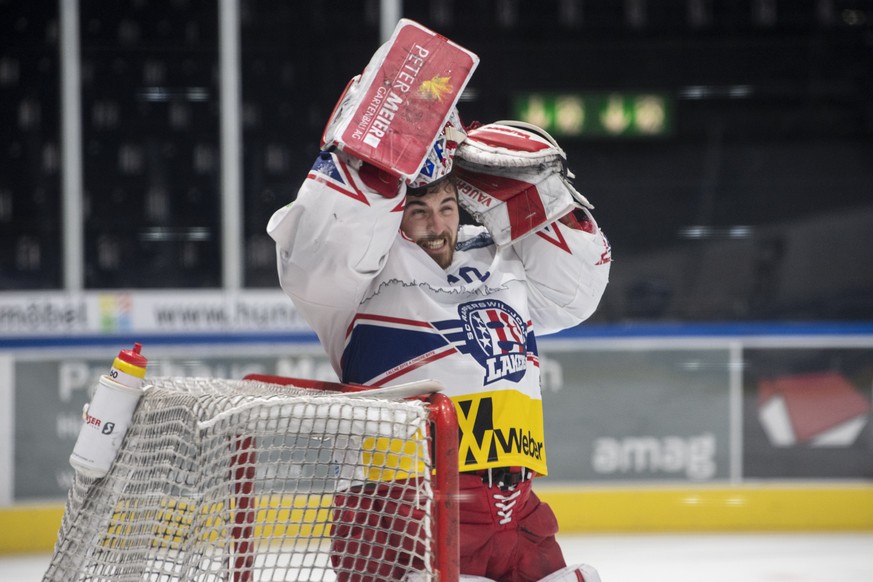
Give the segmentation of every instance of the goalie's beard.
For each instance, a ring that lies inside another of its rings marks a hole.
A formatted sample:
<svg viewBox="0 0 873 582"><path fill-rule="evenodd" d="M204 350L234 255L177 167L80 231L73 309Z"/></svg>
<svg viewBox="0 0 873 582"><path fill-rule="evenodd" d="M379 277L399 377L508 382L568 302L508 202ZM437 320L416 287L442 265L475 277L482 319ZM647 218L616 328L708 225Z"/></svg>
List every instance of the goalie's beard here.
<svg viewBox="0 0 873 582"><path fill-rule="evenodd" d="M457 241L457 232L453 232L446 230L439 234L423 233L411 233L410 238L421 248L444 270L450 266L453 260L455 248Z"/></svg>

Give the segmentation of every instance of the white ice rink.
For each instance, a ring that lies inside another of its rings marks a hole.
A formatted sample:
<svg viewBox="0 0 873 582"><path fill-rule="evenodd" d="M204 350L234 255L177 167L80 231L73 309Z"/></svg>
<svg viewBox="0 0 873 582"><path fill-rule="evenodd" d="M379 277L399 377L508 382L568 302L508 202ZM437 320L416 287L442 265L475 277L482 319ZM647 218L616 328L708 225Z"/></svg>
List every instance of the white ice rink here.
<svg viewBox="0 0 873 582"><path fill-rule="evenodd" d="M873 582L873 532L867 533L801 534L748 534L740 535L712 534L608 535L564 536L559 539L570 562L588 562L597 567L604 582ZM8 556L0 558L0 582L35 582L40 580L50 557L42 554L33 556Z"/></svg>

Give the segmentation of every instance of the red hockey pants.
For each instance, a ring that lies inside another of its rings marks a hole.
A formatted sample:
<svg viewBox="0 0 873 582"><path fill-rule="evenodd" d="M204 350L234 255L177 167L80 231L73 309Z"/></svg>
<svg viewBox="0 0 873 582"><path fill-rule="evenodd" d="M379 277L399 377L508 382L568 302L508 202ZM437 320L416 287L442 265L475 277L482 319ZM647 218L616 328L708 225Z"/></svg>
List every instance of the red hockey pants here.
<svg viewBox="0 0 873 582"><path fill-rule="evenodd" d="M460 543L461 573L486 577L502 582L534 581L566 566L563 555L555 539L558 528L557 521L550 507L539 500L532 490L530 480L521 481L511 490L488 485L480 475L462 473L459 477ZM401 580L408 570L424 570L424 564L416 556L423 556L422 511L410 497L410 488L399 483L357 489L335 497L337 508L332 529L331 561L337 572L339 582L359 582Z"/></svg>

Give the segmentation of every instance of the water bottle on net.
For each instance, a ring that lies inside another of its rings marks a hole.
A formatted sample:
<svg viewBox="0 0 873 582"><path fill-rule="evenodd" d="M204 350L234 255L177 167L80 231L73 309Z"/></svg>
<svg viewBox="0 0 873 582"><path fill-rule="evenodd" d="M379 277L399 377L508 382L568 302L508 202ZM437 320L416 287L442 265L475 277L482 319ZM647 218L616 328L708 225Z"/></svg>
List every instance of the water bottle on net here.
<svg viewBox="0 0 873 582"><path fill-rule="evenodd" d="M76 471L88 477L99 478L106 476L118 452L132 419L134 411L143 392L143 385L148 361L141 353L142 345L136 342L132 350L122 350L115 359L109 373L101 376L91 401L83 410L83 424L70 459L70 463Z"/></svg>

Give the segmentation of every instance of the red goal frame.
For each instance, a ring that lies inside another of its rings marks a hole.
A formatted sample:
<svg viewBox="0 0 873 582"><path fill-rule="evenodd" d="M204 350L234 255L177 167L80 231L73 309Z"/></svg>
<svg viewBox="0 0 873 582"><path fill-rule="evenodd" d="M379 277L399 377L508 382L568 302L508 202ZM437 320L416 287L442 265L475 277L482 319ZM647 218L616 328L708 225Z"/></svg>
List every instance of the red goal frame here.
<svg viewBox="0 0 873 582"><path fill-rule="evenodd" d="M458 452L459 442L457 417L453 402L443 394L436 392L416 398L428 403L430 428L429 437L432 443L434 474L432 484L434 492L434 515L432 537L434 562L433 567L440 582L458 582L460 566L458 491ZM236 440L232 466L237 504L231 535L234 540L234 582L249 582L253 576L254 556L252 552L256 509L254 500L255 450L253 437L241 437ZM296 387L337 392L364 392L372 387L356 384L347 384L262 374L249 374L242 379L281 385L292 385Z"/></svg>

